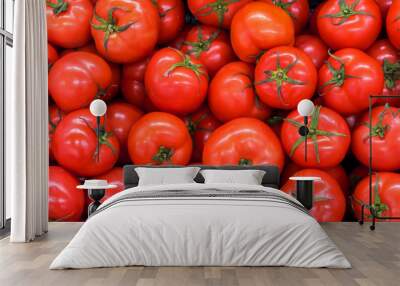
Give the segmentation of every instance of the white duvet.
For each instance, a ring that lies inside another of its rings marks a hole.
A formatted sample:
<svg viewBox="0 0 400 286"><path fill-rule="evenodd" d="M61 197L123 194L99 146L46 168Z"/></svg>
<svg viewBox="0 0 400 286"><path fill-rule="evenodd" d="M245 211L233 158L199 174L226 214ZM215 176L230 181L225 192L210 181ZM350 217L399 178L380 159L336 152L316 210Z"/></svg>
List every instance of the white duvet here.
<svg viewBox="0 0 400 286"><path fill-rule="evenodd" d="M344 256L314 219L306 213L291 205L276 201L259 198L211 197L154 198L133 200L120 200L136 192L178 190L206 191L210 189L221 191L244 190L260 190L283 197L299 204L296 200L278 190L255 185L199 184L172 185L137 187L125 190L109 199L99 208L99 212L87 220L73 239L51 264L50 269L108 267L135 265L156 266L280 266L350 268L350 264Z"/></svg>

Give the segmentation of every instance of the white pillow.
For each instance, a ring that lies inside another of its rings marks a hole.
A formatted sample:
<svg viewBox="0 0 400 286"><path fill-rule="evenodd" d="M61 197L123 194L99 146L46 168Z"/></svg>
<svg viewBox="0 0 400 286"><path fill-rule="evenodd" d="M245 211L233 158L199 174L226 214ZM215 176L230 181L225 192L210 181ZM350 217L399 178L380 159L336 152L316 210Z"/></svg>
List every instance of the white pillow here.
<svg viewBox="0 0 400 286"><path fill-rule="evenodd" d="M264 176L266 172L261 170L225 170L211 169L207 169L200 172L204 178L205 184L212 183L227 183L257 185L261 185Z"/></svg>
<svg viewBox="0 0 400 286"><path fill-rule="evenodd" d="M200 169L199 167L180 167L174 168L175 167L154 168L138 167L134 169L138 175L139 179L138 186L154 185L177 184L191 183L195 183L194 180Z"/></svg>

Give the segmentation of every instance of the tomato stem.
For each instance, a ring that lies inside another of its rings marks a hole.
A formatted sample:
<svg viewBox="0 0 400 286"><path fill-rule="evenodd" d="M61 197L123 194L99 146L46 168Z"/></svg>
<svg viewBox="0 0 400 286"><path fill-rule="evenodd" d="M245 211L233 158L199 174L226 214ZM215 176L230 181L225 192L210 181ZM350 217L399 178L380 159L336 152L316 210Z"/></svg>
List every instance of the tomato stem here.
<svg viewBox="0 0 400 286"><path fill-rule="evenodd" d="M191 117L187 118L187 122L186 124L189 134L193 137L196 131L200 129L198 126L201 122L209 116L209 114L207 113L205 113L201 115L199 119L195 120L194 121ZM206 130L204 127L203 131L212 131L210 130Z"/></svg>
<svg viewBox="0 0 400 286"><path fill-rule="evenodd" d="M370 13L363 11L357 11L355 10L360 1L361 0L355 0L351 5L347 4L345 0L339 0L338 2L340 10L340 12L332 14L327 14L319 17L321 18L325 18L340 19L340 21L336 23L333 23L333 25L340 25L346 22L351 16L358 15L364 15L373 17Z"/></svg>
<svg viewBox="0 0 400 286"><path fill-rule="evenodd" d="M328 137L335 136L346 137L347 135L342 133L334 132L327 131L318 129L319 121L321 106L317 106L311 117L311 122L308 127L309 128L309 132L306 139L311 139L311 144L313 145L317 163L319 164L320 160L318 140L318 136L324 136ZM292 157L301 144L305 142L306 136L302 136L298 138L292 146L289 156ZM299 128L303 126L303 123L297 121L292 119L287 118L284 120L295 126ZM305 147L308 148L308 146Z"/></svg>
<svg viewBox="0 0 400 286"><path fill-rule="evenodd" d="M199 58L202 52L207 51L208 51L213 41L219 37L220 32L219 30L211 34L209 38L208 39L204 39L202 31L201 26L198 26L198 31L197 40L196 42L184 41L184 43L183 44L191 47L188 52L188 54L194 54L196 58Z"/></svg>
<svg viewBox="0 0 400 286"><path fill-rule="evenodd" d="M100 17L95 11L94 15L95 19L101 23L99 24L90 23L95 30L100 30L105 32L105 34L103 44L106 51L108 50L108 43L109 39L112 34L117 33L123 32L125 31L134 24L136 23L134 22L129 22L126 24L119 26L117 25L116 20L113 15L114 11L121 10L125 12L130 12L130 10L128 9L123 8L119 7L113 7L108 10L108 14L107 19Z"/></svg>
<svg viewBox="0 0 400 286"><path fill-rule="evenodd" d="M57 0L57 3L52 3L54 2L47 1L46 4L52 8L53 8L53 13L58 16L61 13L67 11L68 7L68 3L63 0Z"/></svg>
<svg viewBox="0 0 400 286"><path fill-rule="evenodd" d="M296 17L290 12L288 8L298 0L289 1L287 2L286 3L281 0L272 0L272 2L275 6L279 7L285 11L288 15L294 19L296 19Z"/></svg>
<svg viewBox="0 0 400 286"><path fill-rule="evenodd" d="M233 3L239 2L241 0L217 0L215 1L207 4L203 6L195 12L196 17L197 16L208 16L214 13L216 14L218 21L218 25L221 26L223 25L224 17L225 13L229 11L228 6Z"/></svg>
<svg viewBox="0 0 400 286"><path fill-rule="evenodd" d="M252 160L244 158L241 158L238 163L239 166L248 166L252 165Z"/></svg>
<svg viewBox="0 0 400 286"><path fill-rule="evenodd" d="M386 58L383 62L383 67L385 82L385 87L389 89L393 89L396 85L396 81L400 80L400 61L394 62L396 63L390 63Z"/></svg>
<svg viewBox="0 0 400 286"><path fill-rule="evenodd" d="M162 163L171 161L171 159L173 155L173 150L170 148L164 146L160 146L157 152L153 157L152 160L156 161L158 164L162 164Z"/></svg>
<svg viewBox="0 0 400 286"><path fill-rule="evenodd" d="M179 52L182 55L183 59L181 62L178 62L172 65L171 66L164 74L164 76L168 77L176 68L180 67L184 67L189 69L193 71L198 79L199 79L201 75L207 75L202 71L201 70L203 66L202 64L197 64L193 63L189 55L184 55Z"/></svg>
<svg viewBox="0 0 400 286"><path fill-rule="evenodd" d="M298 60L297 58L291 63L286 66L287 67L282 67L280 59L280 55L279 52L276 52L277 57L276 58L276 70L265 70L264 73L266 76L266 78L260 81L255 83L255 85L261 85L267 83L275 82L277 90L277 94L283 104L287 105L287 104L282 95L282 88L285 83L296 85L304 85L307 83L302 81L293 79L287 75L293 67L297 64Z"/></svg>
<svg viewBox="0 0 400 286"><path fill-rule="evenodd" d="M346 74L345 69L345 64L343 60L339 57L332 54L330 50L328 50L328 53L330 57L337 61L340 65L338 69L335 69L332 64L328 61L326 61L326 64L328 69L332 75L331 79L322 84L322 85L319 90L323 90L323 89L328 86L332 86L329 90L335 87L339 87L343 85L346 79L353 78L359 78L358 76L354 76L352 75Z"/></svg>

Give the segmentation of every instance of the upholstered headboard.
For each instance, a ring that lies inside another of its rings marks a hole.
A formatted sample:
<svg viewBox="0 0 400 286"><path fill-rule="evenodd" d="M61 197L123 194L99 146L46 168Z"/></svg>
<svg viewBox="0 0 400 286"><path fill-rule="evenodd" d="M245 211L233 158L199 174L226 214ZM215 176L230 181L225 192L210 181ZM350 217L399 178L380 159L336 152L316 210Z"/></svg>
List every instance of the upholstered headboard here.
<svg viewBox="0 0 400 286"><path fill-rule="evenodd" d="M199 167L202 169L210 169L233 170L242 170L251 169L264 170L266 173L263 178L262 183L263 186L279 189L279 170L277 166L269 165L247 166L215 166L197 165L194 166ZM125 165L123 171L124 177L124 181L125 189L137 186L139 179L137 174L135 170L136 167L148 167L150 168L155 167L159 168L161 167L165 168L178 167L183 167L181 166L160 166L138 165ZM203 183L204 179L200 173L196 176L195 181L199 183Z"/></svg>

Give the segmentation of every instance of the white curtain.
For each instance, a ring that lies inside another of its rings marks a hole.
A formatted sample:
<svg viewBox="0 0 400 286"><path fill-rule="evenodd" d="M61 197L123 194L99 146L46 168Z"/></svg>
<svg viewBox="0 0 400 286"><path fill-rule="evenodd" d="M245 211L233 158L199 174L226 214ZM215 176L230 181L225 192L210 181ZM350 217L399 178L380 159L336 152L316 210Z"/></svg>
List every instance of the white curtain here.
<svg viewBox="0 0 400 286"><path fill-rule="evenodd" d="M14 44L13 53L14 59L13 82L12 94L6 94L6 187L11 190L11 233L10 242L27 242L32 240L46 232L48 227L48 187L47 183L48 171L48 117L47 70L47 36L45 6L46 0L15 0Z"/></svg>

